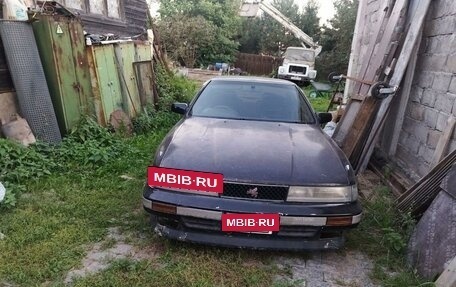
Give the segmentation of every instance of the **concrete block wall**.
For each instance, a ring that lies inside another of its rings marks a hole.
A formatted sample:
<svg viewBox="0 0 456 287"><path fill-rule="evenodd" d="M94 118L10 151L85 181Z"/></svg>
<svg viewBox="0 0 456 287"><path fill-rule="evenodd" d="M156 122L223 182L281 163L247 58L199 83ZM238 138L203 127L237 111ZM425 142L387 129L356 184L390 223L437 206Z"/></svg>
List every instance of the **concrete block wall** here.
<svg viewBox="0 0 456 287"><path fill-rule="evenodd" d="M411 179L415 180L425 175L430 169L429 165L432 160L436 146L446 127L446 123L450 115L456 116L456 0L433 0L425 25L423 37L410 96L397 148L396 155L393 159L407 172ZM454 131L450 143L449 151L456 150L456 131Z"/></svg>

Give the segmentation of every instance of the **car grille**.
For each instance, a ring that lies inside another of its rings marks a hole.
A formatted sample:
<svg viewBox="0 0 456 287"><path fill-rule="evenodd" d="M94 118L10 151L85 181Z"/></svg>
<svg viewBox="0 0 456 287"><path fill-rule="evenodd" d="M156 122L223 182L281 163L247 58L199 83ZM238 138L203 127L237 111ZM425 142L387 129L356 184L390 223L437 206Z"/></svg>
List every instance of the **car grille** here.
<svg viewBox="0 0 456 287"><path fill-rule="evenodd" d="M224 183L224 189L223 196L225 197L244 198L249 199L268 200L285 201L287 197L288 193L288 186L276 186L260 185L248 184L228 183Z"/></svg>
<svg viewBox="0 0 456 287"><path fill-rule="evenodd" d="M183 223L187 228L198 229L208 230L219 231L221 230L221 222L216 220L211 220L192 217L188 217L184 216L181 218Z"/></svg>
<svg viewBox="0 0 456 287"><path fill-rule="evenodd" d="M307 68L306 67L298 66L290 66L289 69L289 73L304 74L306 74L307 70Z"/></svg>

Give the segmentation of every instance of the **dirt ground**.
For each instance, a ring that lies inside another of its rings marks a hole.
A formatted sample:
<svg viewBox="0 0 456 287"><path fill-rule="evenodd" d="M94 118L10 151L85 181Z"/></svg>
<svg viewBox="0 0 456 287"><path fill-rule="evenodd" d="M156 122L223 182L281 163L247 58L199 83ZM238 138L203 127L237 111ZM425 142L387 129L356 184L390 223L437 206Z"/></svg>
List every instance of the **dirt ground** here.
<svg viewBox="0 0 456 287"><path fill-rule="evenodd" d="M337 251L327 251L307 253L285 253L285 256L275 252L271 261L284 275L277 276L271 286L306 286L310 287L351 286L369 287L378 286L372 282L369 276L373 268L373 261L360 250L344 249ZM87 253L79 268L71 270L66 276L65 283L69 284L78 277L85 277L107 269L114 260L127 259L136 261L147 260L153 260L160 256L159 248L155 248L154 243L147 242L147 236L140 236L140 242L126 240L127 236L121 233L118 228L110 228L106 237L103 241L87 247ZM369 198L374 188L380 184L379 178L369 171L358 178L361 196ZM252 261L245 264L263 264L252 258Z"/></svg>

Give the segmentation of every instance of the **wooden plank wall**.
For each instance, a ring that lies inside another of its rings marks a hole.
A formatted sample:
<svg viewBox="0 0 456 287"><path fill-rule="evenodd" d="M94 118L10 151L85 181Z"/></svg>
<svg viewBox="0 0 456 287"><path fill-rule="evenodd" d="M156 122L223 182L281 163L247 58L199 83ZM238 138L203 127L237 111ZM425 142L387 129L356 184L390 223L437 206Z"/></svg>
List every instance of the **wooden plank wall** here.
<svg viewBox="0 0 456 287"><path fill-rule="evenodd" d="M405 172L405 176L412 181L416 181L430 170L431 165L439 141L444 135L447 120L451 115L456 116L456 63L454 53L456 47L454 23L456 16L456 0L433 0L424 25L422 40L418 52L416 68L410 70L409 74L406 78L407 82L401 88L386 119L381 142L377 146L378 153L389 157L391 163ZM362 14L363 19L358 22L364 23L364 28L359 30L354 41L360 41L359 51L354 51L359 55L359 59L363 59L371 41L375 41L373 32L379 23L379 19L384 5L390 6L395 1L389 0L367 0ZM353 66L350 75L359 78L362 62L353 60ZM456 149L456 132L449 138L447 153ZM409 14L417 9L421 0L409 0ZM354 85L350 84L346 94L352 96Z"/></svg>
<svg viewBox="0 0 456 287"><path fill-rule="evenodd" d="M239 53L236 60L235 65L236 68L240 68L243 71L247 72L252 75L269 75L277 70L280 65L282 64L283 60L282 58L275 57L263 55L248 54L244 53Z"/></svg>
<svg viewBox="0 0 456 287"><path fill-rule="evenodd" d="M430 171L435 157L439 141L445 134L447 120L452 116L456 116L456 65L454 59L456 44L456 31L454 27L456 16L456 0L435 0L431 3L424 27L421 44L418 52L417 61L413 76L408 79L409 88L405 87L398 92L409 99L398 99L386 120L380 150L390 157L392 161L406 171L409 178L415 181ZM449 136L446 154L456 149L456 132ZM419 3L422 1L412 1L411 3Z"/></svg>
<svg viewBox="0 0 456 287"><path fill-rule="evenodd" d="M85 14L81 15L84 24L84 28L88 33L99 34L112 33L121 36L131 36L140 34L145 32L147 21L147 5L145 0L122 0L124 13L125 16L123 20L117 20L99 15L95 15Z"/></svg>

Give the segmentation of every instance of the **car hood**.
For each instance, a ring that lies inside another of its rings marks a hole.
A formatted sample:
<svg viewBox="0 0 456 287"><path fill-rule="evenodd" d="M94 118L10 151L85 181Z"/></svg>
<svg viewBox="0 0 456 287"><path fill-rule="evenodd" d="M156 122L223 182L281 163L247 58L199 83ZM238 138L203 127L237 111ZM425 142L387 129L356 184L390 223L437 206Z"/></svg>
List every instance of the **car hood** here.
<svg viewBox="0 0 456 287"><path fill-rule="evenodd" d="M346 167L349 163L338 147L323 132L317 125L219 119L196 117L191 117L182 121L168 136L168 145L159 166L165 167L219 173L223 173L225 181L233 181L270 184L299 185L345 185L352 184L354 180L351 170L347 171Z"/></svg>

